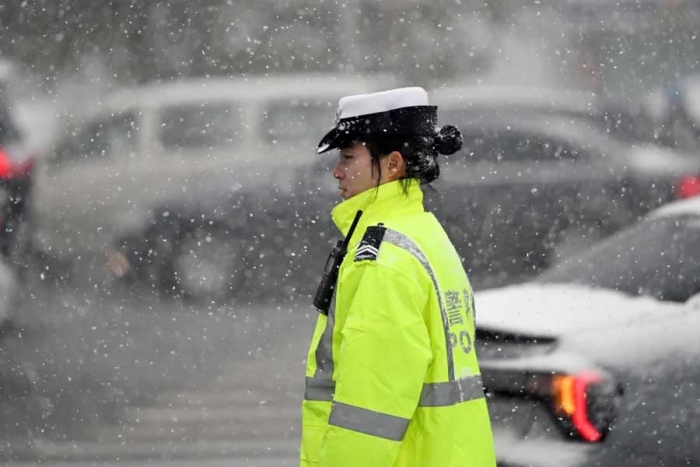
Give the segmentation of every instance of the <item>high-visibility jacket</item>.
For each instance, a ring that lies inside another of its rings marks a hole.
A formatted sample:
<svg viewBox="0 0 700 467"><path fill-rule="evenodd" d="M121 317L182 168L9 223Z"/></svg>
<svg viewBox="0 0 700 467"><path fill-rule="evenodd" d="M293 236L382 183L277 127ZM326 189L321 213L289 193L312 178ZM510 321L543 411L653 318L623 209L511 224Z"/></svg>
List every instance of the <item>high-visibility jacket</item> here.
<svg viewBox="0 0 700 467"><path fill-rule="evenodd" d="M460 466L495 467L493 439L474 345L475 329L472 291L458 255L443 229L433 215L424 211L422 192L417 182L411 181L407 195L399 182L387 183L357 195L337 205L332 213L333 220L345 236L358 209L363 213L340 269L334 305L328 316L319 315L307 360L306 387L302 410L301 466L342 467L437 466L441 467Z"/></svg>

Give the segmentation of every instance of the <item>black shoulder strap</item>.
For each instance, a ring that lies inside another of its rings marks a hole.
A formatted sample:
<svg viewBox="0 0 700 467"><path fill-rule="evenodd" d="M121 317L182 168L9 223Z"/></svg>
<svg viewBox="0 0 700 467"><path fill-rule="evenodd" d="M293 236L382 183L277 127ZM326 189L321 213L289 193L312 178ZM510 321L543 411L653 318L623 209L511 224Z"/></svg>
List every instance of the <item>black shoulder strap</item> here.
<svg viewBox="0 0 700 467"><path fill-rule="evenodd" d="M367 228L365 233L358 246L354 259L355 262L368 260L372 261L376 260L379 252L379 248L382 242L386 229L381 223L376 226L371 226Z"/></svg>

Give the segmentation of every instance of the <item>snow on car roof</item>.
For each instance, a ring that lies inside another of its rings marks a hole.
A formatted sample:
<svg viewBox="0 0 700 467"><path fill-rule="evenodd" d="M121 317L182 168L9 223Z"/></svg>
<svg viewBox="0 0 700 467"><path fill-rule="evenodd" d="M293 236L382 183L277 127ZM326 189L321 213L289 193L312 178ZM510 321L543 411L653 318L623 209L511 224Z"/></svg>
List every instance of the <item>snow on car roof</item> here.
<svg viewBox="0 0 700 467"><path fill-rule="evenodd" d="M679 307L674 303L662 302L647 296L631 296L613 290L573 284L555 284L531 282L475 292L476 312L476 323L479 328L543 337L557 337L570 332L637 319L645 313L653 313L661 307L670 308Z"/></svg>
<svg viewBox="0 0 700 467"><path fill-rule="evenodd" d="M160 83L147 84L140 87L118 89L106 96L104 101L107 107L111 108L135 105L142 106L157 106L165 102L171 104L176 103L199 102L208 99L215 101L225 98L246 101L275 99L314 98L318 99L331 98L335 99L347 94L367 92L391 87L396 81L389 75L378 75L365 78L343 77L334 75L312 74L291 74L289 75L237 77L233 78L209 78L183 79Z"/></svg>
<svg viewBox="0 0 700 467"><path fill-rule="evenodd" d="M492 115L476 113L471 115L467 112L462 115L450 115L442 124L447 123L455 125L464 133L476 129L490 129L498 131L523 131L566 142L572 143L582 147L592 147L603 153L610 154L620 154L633 148L623 144L605 132L595 128L592 124L583 120L559 115L531 115L526 119L514 117L510 115Z"/></svg>
<svg viewBox="0 0 700 467"><path fill-rule="evenodd" d="M534 87L498 85L449 85L429 91L431 102L445 109L460 108L464 109L503 106L514 107L523 106L527 109L535 107L558 108L584 113L589 113L597 111L598 97L592 93L563 89L538 88Z"/></svg>
<svg viewBox="0 0 700 467"><path fill-rule="evenodd" d="M393 74L377 74L360 77L348 76L326 73L291 73L271 76L260 76L256 75L233 77L188 78L159 82L152 82L138 86L117 88L97 97L88 105L79 105L70 109L69 118L77 121L94 118L98 116L164 106L198 104L209 102L236 101L245 105L286 100L328 101L330 115L334 112L336 100L344 95L376 91L398 86L401 81Z"/></svg>
<svg viewBox="0 0 700 467"><path fill-rule="evenodd" d="M658 219L672 217L694 215L700 215L700 196L696 196L694 197L677 201L664 205L648 214L647 218L652 219Z"/></svg>

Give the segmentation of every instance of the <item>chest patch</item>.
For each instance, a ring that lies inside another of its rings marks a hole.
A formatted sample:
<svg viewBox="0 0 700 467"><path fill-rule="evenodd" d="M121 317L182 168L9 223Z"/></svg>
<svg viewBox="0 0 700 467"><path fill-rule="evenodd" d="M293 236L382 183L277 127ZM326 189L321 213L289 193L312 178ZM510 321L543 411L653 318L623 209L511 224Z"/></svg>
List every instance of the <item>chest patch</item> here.
<svg viewBox="0 0 700 467"><path fill-rule="evenodd" d="M372 261L376 260L379 252L379 248L383 239L386 228L380 224L380 225L368 227L359 245L354 258L354 262L368 260Z"/></svg>

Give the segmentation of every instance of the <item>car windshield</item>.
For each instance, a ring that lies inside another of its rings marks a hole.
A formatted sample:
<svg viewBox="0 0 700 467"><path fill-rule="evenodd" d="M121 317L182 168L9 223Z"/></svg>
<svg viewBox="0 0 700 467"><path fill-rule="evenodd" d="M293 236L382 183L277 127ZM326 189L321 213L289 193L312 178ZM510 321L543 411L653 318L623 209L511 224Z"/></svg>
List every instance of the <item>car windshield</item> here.
<svg viewBox="0 0 700 467"><path fill-rule="evenodd" d="M670 218L641 222L600 243L596 246L555 266L537 278L537 282L560 283L572 283L612 289L633 295L649 295L662 300L683 302L700 290L700 216L680 218Z"/></svg>

